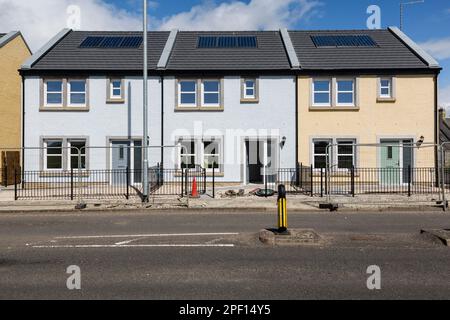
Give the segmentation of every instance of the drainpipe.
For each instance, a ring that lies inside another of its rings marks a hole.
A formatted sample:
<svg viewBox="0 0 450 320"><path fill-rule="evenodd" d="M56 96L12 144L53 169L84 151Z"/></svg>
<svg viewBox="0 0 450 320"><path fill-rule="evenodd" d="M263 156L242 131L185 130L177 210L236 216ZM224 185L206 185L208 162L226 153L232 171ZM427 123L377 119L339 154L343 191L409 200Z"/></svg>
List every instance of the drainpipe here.
<svg viewBox="0 0 450 320"><path fill-rule="evenodd" d="M22 160L22 171L23 173L25 169L24 164L25 154L24 156L25 150L25 113L25 79L23 75L22 76L22 150L21 154Z"/></svg>
<svg viewBox="0 0 450 320"><path fill-rule="evenodd" d="M434 96L434 105L435 103L434 109L434 113L435 117L434 122L434 129L435 127L434 133L435 153L435 166L437 169L439 164L438 155L438 149L437 145L439 142L439 135L440 131L439 124L440 124L438 102L438 73L436 73L434 83L435 81Z"/></svg>
<svg viewBox="0 0 450 320"><path fill-rule="evenodd" d="M295 75L295 160L295 168L297 168L297 164L299 163L299 120L298 115L299 117L299 112L298 107L299 109L298 100L298 75Z"/></svg>
<svg viewBox="0 0 450 320"><path fill-rule="evenodd" d="M161 161L160 159L162 167L164 168L164 76L161 75L160 77L161 89Z"/></svg>

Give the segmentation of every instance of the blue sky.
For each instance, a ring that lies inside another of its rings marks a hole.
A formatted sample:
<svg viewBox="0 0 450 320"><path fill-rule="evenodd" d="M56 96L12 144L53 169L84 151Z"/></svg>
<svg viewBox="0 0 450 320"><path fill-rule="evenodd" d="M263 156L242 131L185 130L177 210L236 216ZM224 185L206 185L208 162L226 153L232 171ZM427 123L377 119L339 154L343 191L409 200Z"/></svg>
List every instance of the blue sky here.
<svg viewBox="0 0 450 320"><path fill-rule="evenodd" d="M450 0L425 0L425 3L405 6L404 31L417 42L424 45L439 61L444 70L440 78L440 86L443 90L448 89L450 94ZM313 2L318 4L310 12L299 19L288 23L288 27L298 29L365 29L368 15L366 11L369 5L378 5L381 10L381 22L383 28L394 25L399 26L400 14L399 4L401 0L318 0ZM189 12L196 7L208 9L212 11L221 6L230 5L237 1L171 0L159 1L155 0L151 4L150 15L154 18L160 20L169 19ZM104 0L131 12L140 13L142 1L138 0L121 1L117 0ZM291 4L281 9L295 11L295 1L291 1ZM195 17L201 19L202 15L192 15L189 22L190 24ZM252 0L242 0L238 2L249 5ZM181 21L181 29L186 22L186 19ZM283 1L285 0L272 0L272 2ZM207 27L203 23L201 27ZM215 24L211 28L216 28ZM447 40L442 43L442 39ZM402 0L406 2L411 0Z"/></svg>
<svg viewBox="0 0 450 320"><path fill-rule="evenodd" d="M365 29L368 16L367 9L370 5L378 5L381 10L381 24L383 28L394 25L398 26L400 13L399 6L400 1L406 2L412 0L148 0L150 4L150 29L169 30L175 28L182 30L275 30L285 26L291 29ZM0 0L0 31L21 30L33 50L37 50L63 28L67 27L72 12L69 8L77 7L81 18L80 29L85 30L140 30L142 22L142 0ZM440 78L440 101L450 109L450 0L425 0L425 3L407 6L405 10L404 30L408 35L436 58L444 69Z"/></svg>

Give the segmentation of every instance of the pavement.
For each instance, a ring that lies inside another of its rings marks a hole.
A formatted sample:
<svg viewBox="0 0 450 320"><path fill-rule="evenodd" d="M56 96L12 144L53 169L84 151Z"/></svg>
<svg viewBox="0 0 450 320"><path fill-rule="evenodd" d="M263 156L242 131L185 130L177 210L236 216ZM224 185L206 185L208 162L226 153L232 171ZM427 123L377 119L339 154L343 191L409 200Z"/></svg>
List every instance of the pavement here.
<svg viewBox="0 0 450 320"><path fill-rule="evenodd" d="M318 245L266 246L258 240L259 229L274 227L277 218L273 212L257 211L172 210L105 211L44 213L1 213L0 221L0 299L270 299L450 299L450 249L421 236L421 229L450 229L450 218L447 213L439 212L394 211L377 213L372 211L348 212L295 212L288 216L289 228L314 229L325 240ZM381 290L368 290L367 285L367 268L373 265L379 266L381 271ZM67 290L66 283L68 277L67 268L73 265L79 266L81 273L81 290Z"/></svg>
<svg viewBox="0 0 450 320"><path fill-rule="evenodd" d="M223 210L264 210L269 211L276 210L277 202L277 196L265 198L247 195L242 197L228 197L218 194L215 199L208 195L204 195L197 199L181 198L177 196L151 196L149 203L142 203L138 197L127 200L123 198L90 199L62 200L43 200L21 199L15 202L8 197L0 198L0 213L15 212L19 213L28 212L47 212L76 211L75 206L80 202L86 203L88 211L96 211L151 210L159 210L190 209L197 210L201 209L214 211ZM288 211L303 211L307 212L324 210L319 208L321 204L326 203L338 204L340 210L371 211L414 210L439 211L443 209L438 203L440 197L429 195L417 195L410 197L403 195L361 195L356 197L342 196L331 197L328 201L327 197L312 197L305 195L288 195ZM8 191L3 190L0 195Z"/></svg>

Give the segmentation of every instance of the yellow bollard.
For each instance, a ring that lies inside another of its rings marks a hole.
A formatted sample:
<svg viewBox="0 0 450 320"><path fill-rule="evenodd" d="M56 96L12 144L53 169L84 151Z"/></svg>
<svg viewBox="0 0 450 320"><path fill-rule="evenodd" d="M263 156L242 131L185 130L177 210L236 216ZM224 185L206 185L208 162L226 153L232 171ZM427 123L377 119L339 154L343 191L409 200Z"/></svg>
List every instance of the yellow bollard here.
<svg viewBox="0 0 450 320"><path fill-rule="evenodd" d="M287 231L288 224L287 221L287 203L285 186L283 185L279 185L278 188L278 232L282 233Z"/></svg>

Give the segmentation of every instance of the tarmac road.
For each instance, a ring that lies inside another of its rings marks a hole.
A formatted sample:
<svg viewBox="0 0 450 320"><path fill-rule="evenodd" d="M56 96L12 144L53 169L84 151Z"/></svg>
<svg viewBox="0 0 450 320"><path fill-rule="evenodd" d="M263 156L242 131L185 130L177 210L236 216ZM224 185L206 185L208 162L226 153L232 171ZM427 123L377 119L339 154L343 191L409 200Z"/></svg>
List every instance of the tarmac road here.
<svg viewBox="0 0 450 320"><path fill-rule="evenodd" d="M289 215L289 227L294 228L313 228L326 239L321 245L274 247L263 246L257 239L257 232L261 229L274 226L276 218L273 214L252 212L154 211L148 212L17 214L0 214L0 299L270 299L448 299L450 295L450 248L430 242L420 237L419 232L421 228L450 228L450 214L437 212L329 213L295 213ZM367 267L375 264L381 268L381 290L369 290L366 284L368 276ZM79 266L81 271L81 290L68 290L66 284L68 277L66 270L71 265Z"/></svg>

